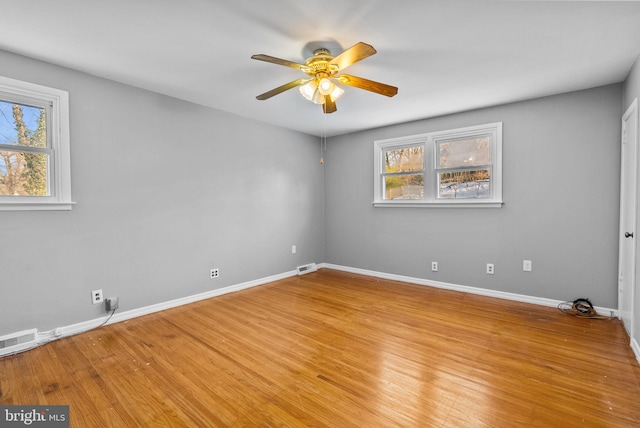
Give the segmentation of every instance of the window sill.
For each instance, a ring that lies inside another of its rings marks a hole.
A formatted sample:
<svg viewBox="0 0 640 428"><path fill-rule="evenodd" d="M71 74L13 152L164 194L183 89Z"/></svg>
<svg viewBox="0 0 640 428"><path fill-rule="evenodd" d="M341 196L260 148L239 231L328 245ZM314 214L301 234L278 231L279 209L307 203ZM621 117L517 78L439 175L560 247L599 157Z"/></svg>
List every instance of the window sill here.
<svg viewBox="0 0 640 428"><path fill-rule="evenodd" d="M4 203L0 202L0 211L70 211L75 203L76 202L18 202Z"/></svg>
<svg viewBox="0 0 640 428"><path fill-rule="evenodd" d="M484 201L470 200L454 202L449 200L445 201L427 201L405 200L400 201L398 200L390 200L388 201L375 201L372 203L374 207L383 207L387 208L392 207L404 207L427 208L501 208L504 203L503 201Z"/></svg>

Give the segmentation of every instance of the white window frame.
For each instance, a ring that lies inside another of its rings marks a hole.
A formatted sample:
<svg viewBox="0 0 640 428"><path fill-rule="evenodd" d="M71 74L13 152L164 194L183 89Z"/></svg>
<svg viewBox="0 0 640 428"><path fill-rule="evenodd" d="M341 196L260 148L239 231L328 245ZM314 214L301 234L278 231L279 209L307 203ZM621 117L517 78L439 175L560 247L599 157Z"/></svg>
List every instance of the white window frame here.
<svg viewBox="0 0 640 428"><path fill-rule="evenodd" d="M0 211L39 210L71 210L73 204L71 194L69 108L69 92L40 85L0 76L0 100L46 108L47 114L47 137L49 141L48 154L50 155L48 169L48 176L49 196L12 196L0 195ZM8 146L2 146L5 150Z"/></svg>
<svg viewBox="0 0 640 428"><path fill-rule="evenodd" d="M455 129L374 141L374 207L475 207L498 208L503 205L502 194L502 122L485 124ZM480 137L490 135L491 165L491 193L489 198L438 198L437 151L438 142L445 140ZM424 199L398 200L384 200L384 175L385 171L384 158L384 152L389 149L420 145L424 144Z"/></svg>

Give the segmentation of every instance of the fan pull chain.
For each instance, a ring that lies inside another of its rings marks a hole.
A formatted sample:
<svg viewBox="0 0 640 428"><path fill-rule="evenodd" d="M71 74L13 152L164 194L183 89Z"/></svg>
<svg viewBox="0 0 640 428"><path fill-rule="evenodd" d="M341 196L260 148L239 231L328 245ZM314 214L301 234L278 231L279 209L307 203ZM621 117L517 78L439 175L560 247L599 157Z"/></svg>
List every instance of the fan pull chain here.
<svg viewBox="0 0 640 428"><path fill-rule="evenodd" d="M323 115L323 124L321 132L320 141L320 164L323 165L324 163L323 155L323 151L326 151L326 115Z"/></svg>

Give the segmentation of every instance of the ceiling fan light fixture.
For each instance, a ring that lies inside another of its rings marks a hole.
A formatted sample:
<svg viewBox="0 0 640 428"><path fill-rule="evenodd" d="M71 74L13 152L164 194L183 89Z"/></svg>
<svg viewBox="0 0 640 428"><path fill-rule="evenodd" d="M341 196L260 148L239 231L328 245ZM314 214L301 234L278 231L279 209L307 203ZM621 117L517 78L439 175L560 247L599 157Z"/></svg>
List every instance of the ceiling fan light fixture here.
<svg viewBox="0 0 640 428"><path fill-rule="evenodd" d="M318 90L321 94L326 96L331 94L335 86L328 77L324 77L319 80L318 85Z"/></svg>
<svg viewBox="0 0 640 428"><path fill-rule="evenodd" d="M314 80L312 80L307 83L301 86L300 86L299 90L303 97L310 101L313 101L313 98L317 88L317 82Z"/></svg>
<svg viewBox="0 0 640 428"><path fill-rule="evenodd" d="M265 100L298 86L301 94L304 98L316 104L322 105L324 114L337 112L336 102L345 92L336 82L352 87L358 88L390 97L397 95L398 88L393 86L350 75L340 74L345 68L376 53L376 51L372 46L365 43L359 42L336 56L331 56L329 50L322 48L314 50L314 55L306 59L303 64L262 54L252 55L252 59L263 61L296 69L307 74L309 78L301 78L285 84L257 96L257 100Z"/></svg>
<svg viewBox="0 0 640 428"><path fill-rule="evenodd" d="M325 98L319 89L318 81L314 79L299 87L299 91L304 98L316 104L325 104Z"/></svg>
<svg viewBox="0 0 640 428"><path fill-rule="evenodd" d="M337 85L333 84L334 87L330 94L331 98L334 102L343 95L345 91Z"/></svg>
<svg viewBox="0 0 640 428"><path fill-rule="evenodd" d="M320 105L325 103L325 96L321 94L319 90L316 90L314 93L312 98L311 101L315 103Z"/></svg>

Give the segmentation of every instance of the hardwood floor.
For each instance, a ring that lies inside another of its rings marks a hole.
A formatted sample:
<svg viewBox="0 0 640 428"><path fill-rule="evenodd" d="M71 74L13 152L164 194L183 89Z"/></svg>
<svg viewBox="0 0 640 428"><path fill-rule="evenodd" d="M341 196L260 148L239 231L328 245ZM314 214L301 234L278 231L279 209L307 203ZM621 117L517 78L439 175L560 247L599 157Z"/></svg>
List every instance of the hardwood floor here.
<svg viewBox="0 0 640 428"><path fill-rule="evenodd" d="M51 343L28 352L0 359L0 404L69 404L72 427L161 427L165 426L220 427L324 426L335 427L623 427L640 426L640 368L628 344L628 337L619 321L582 319L561 313L554 309L321 269L315 272L111 325Z"/></svg>

